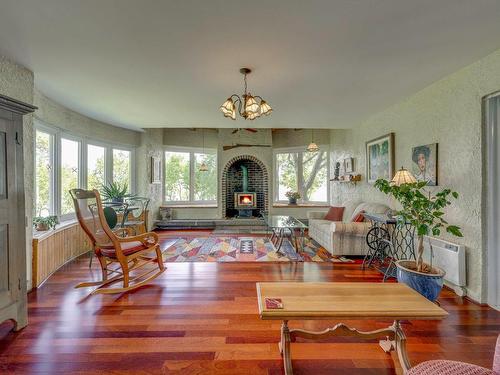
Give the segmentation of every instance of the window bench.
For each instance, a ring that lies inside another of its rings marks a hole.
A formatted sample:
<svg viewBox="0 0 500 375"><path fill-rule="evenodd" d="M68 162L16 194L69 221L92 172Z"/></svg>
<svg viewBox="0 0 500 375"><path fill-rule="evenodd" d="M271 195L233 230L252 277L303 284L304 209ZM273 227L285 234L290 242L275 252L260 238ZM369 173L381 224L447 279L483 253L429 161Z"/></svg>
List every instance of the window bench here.
<svg viewBox="0 0 500 375"><path fill-rule="evenodd" d="M76 220L70 220L57 225L55 229L41 232L34 230L32 245L32 287L37 288L50 276L62 266L75 258L90 251L91 245L86 235Z"/></svg>

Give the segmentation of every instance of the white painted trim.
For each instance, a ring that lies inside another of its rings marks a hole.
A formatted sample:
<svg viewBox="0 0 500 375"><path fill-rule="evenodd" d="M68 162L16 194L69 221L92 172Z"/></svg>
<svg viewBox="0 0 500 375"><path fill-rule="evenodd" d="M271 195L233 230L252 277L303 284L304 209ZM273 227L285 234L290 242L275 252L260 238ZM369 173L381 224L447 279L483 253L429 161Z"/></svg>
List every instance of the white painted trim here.
<svg viewBox="0 0 500 375"><path fill-rule="evenodd" d="M483 117L485 122L486 150L487 166L486 209L487 231L486 240L487 248L486 267L487 275L486 279L487 283L486 287L487 291L487 304L500 311L500 232L498 228L500 217L500 186L499 182L500 174L500 92L483 98Z"/></svg>

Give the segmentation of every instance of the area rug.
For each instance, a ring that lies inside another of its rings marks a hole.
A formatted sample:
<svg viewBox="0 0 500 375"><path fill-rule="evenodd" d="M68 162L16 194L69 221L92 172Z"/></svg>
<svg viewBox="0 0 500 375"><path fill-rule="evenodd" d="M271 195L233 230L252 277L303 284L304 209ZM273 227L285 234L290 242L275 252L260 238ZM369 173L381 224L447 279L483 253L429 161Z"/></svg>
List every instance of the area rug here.
<svg viewBox="0 0 500 375"><path fill-rule="evenodd" d="M178 239L162 253L165 262L288 262L292 261L303 262L326 262L353 263L353 260L346 258L333 256L318 244L308 238L305 241L304 249L297 253L288 240L285 239L279 253L267 237L233 237L212 236L195 238L187 237L183 237Z"/></svg>

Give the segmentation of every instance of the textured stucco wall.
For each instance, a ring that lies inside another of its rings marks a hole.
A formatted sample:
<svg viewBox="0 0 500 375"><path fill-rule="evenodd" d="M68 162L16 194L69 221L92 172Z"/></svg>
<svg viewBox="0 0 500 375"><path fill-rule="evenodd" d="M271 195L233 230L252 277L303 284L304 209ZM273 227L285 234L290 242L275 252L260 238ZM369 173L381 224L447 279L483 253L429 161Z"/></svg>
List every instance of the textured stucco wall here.
<svg viewBox="0 0 500 375"><path fill-rule="evenodd" d="M141 139L140 132L113 126L93 119L80 114L69 109L52 100L39 91L35 89L34 98L35 105L39 108L35 114L35 119L39 120L48 125L57 127L73 134L91 138L99 141L132 146L139 146Z"/></svg>
<svg viewBox="0 0 500 375"><path fill-rule="evenodd" d="M149 222L151 227L153 220L157 219L159 214L159 206L163 203L162 190L162 184L151 184L151 157L158 157L162 158L164 148L163 143L163 129L146 129L140 136L140 145L136 150L136 165L137 187L138 195L151 198L149 209ZM163 167L161 173L162 177L161 179L163 182Z"/></svg>
<svg viewBox="0 0 500 375"><path fill-rule="evenodd" d="M458 243L463 243L467 248L467 292L470 297L478 301L485 301L484 270L485 254L482 232L483 222L481 193L483 186L482 164L483 160L481 110L481 98L485 95L500 89L500 49L494 53L463 69L446 77L423 90L367 120L351 131L345 131L343 135L348 140L344 145L335 143L336 132L332 132L332 144L335 154L354 156L360 172L366 178L365 163L365 141L390 132L395 132L395 150L396 168L402 166L411 167L411 150L413 146L437 142L439 146L439 188L448 187L459 192L460 200L447 210L448 220L462 227L465 238L444 237ZM386 202L387 198L364 181L355 188L337 185L332 186L333 196L342 198L348 195L371 201ZM351 189L351 194L344 190Z"/></svg>
<svg viewBox="0 0 500 375"><path fill-rule="evenodd" d="M33 74L30 70L3 57L0 57L0 93L29 104L33 104L34 78ZM33 115L28 115L23 117L23 153L24 151L25 201L27 223L31 223L33 206L33 194L34 182L32 177L34 173L34 167L32 159L33 151ZM27 267L28 290L31 289L31 279L32 229L30 224L26 227Z"/></svg>

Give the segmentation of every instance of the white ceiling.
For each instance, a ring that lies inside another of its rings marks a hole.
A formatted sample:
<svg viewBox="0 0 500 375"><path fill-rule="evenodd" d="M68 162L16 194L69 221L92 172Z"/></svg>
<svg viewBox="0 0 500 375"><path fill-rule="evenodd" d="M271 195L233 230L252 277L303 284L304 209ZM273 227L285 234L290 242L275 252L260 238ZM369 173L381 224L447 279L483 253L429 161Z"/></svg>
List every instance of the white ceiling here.
<svg viewBox="0 0 500 375"><path fill-rule="evenodd" d="M158 127L285 127L344 128L352 126L445 76L477 60L500 47L500 2L496 0L267 0L182 0L175 1L139 0L0 0L0 52L34 71L37 87L49 97L72 109L96 119L127 128ZM270 117L250 122L224 119L217 108L229 95L242 90L242 77L238 71L242 65L255 69L249 77L249 87L252 93L264 96L275 110Z"/></svg>

